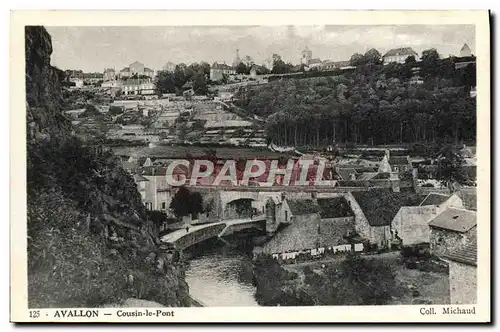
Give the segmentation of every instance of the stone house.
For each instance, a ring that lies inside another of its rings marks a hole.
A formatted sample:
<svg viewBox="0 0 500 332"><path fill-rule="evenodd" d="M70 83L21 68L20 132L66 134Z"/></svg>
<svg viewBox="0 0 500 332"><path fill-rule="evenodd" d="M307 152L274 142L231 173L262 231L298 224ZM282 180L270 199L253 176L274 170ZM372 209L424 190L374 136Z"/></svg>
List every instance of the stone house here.
<svg viewBox="0 0 500 332"><path fill-rule="evenodd" d="M457 250L464 248L476 239L477 223L476 216L476 212L457 208L449 207L429 222L430 232L430 249L432 254L439 256L445 256Z"/></svg>
<svg viewBox="0 0 500 332"><path fill-rule="evenodd" d="M134 178L141 194L142 200L148 210L160 210L164 211L168 209L172 197L169 191L170 188L167 182L166 175L166 167L158 166L147 166L136 169ZM147 181L142 180L144 177Z"/></svg>
<svg viewBox="0 0 500 332"><path fill-rule="evenodd" d="M315 248L318 246L318 239L317 234L320 221L319 205L311 199L283 199L280 203L276 197L268 199L266 210L266 229L268 233L274 233L273 237L263 247L263 253L279 253L294 250L299 250Z"/></svg>
<svg viewBox="0 0 500 332"><path fill-rule="evenodd" d="M388 64L394 62L401 63L405 63L405 60L410 56L414 56L417 61L419 60L419 56L418 55L413 49L409 47L404 47L406 48L397 48L389 50L386 54L383 55L383 60L384 64Z"/></svg>
<svg viewBox="0 0 500 332"><path fill-rule="evenodd" d="M463 248L451 252L441 258L449 264L449 277L450 299L450 304L477 304L477 241L475 239Z"/></svg>
<svg viewBox="0 0 500 332"><path fill-rule="evenodd" d="M134 174L134 181L136 184L138 188L138 190L141 196L142 201L145 202L146 198L146 195L147 183L149 180L145 177L139 174Z"/></svg>
<svg viewBox="0 0 500 332"><path fill-rule="evenodd" d="M277 204L277 209L282 211L276 211L276 215L281 219L277 226L277 230L271 239L262 248L262 253L272 254L290 252L296 252L320 248L336 251L351 251L352 247L350 238L355 235L354 218L354 213L350 207L348 202L341 194L340 196L329 198L307 199L293 199L285 198L281 204ZM276 197L268 201L269 204L276 199ZM271 210L265 209L269 214ZM289 219L284 219L287 215Z"/></svg>
<svg viewBox="0 0 500 332"><path fill-rule="evenodd" d="M266 206L266 228L267 232L274 232L282 224L290 224L298 220L308 220L311 216L309 215L318 213L319 208L316 202L311 199L291 199L283 197L281 199L275 196L268 199Z"/></svg>
<svg viewBox="0 0 500 332"><path fill-rule="evenodd" d="M385 189L373 189L366 191L351 192L345 195L346 200L350 203L350 206L354 214L354 221L356 233L363 238L371 243L380 247L391 247L392 241L391 223L402 206L417 206L421 201L421 196L410 191L393 192L391 189L383 188Z"/></svg>
<svg viewBox="0 0 500 332"><path fill-rule="evenodd" d="M236 74L236 72L235 68L225 64L219 64L216 62L211 66L210 71L210 80L213 81L220 81L223 79L224 75L232 75Z"/></svg>
<svg viewBox="0 0 500 332"><path fill-rule="evenodd" d="M419 206L402 206L391 223L392 241L399 241L404 246L430 242L430 236L429 221L449 207L463 208L462 200L455 194L448 195L437 193L429 193L424 199Z"/></svg>
<svg viewBox="0 0 500 332"><path fill-rule="evenodd" d="M349 202L342 196L338 197L328 198L318 198L317 203L320 209L319 212L321 218L318 229L319 245L321 247L333 247L350 243L349 242L348 238L355 235L354 213L351 208Z"/></svg>

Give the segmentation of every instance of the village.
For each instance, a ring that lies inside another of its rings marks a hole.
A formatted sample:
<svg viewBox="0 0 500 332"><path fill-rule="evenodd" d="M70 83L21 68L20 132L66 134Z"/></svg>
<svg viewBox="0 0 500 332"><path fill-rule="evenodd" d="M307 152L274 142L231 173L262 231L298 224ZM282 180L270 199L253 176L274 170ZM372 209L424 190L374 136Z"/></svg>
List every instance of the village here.
<svg viewBox="0 0 500 332"><path fill-rule="evenodd" d="M450 303L474 303L476 294L477 237L476 160L475 147L464 143L454 150L443 149L432 154L415 144L372 144L348 144L331 140L313 147L284 144L270 138L268 120L256 114L251 115L242 108L238 100L253 88L266 87L274 81L307 76L338 75L356 70L358 58L336 62L314 58L306 45L301 54L301 63L280 72L273 70L280 65L288 65L277 57L266 65L258 65L240 59L238 49L233 64L217 63L207 67L202 67L174 92L159 89L161 75L175 75L181 67L170 62L157 72L137 61L118 71L107 68L102 74L65 71L69 100L65 116L72 122L75 133L83 137L93 136L101 139L122 161L123 167L134 179L143 203L149 211L158 211L163 217L158 228L162 237L174 232L189 233L224 220L263 220L260 239L253 249L254 258L267 256L285 266L317 262L320 267L330 260L351 253L377 256L410 248L418 256L421 251L430 256L440 272L446 266ZM241 173L236 180L219 183L215 190L212 184L216 174L192 179L195 160L212 160L217 173L227 161L261 160L266 166L266 171L242 185ZM384 65L407 64L409 56L418 61L419 55L409 47L391 49L378 60ZM174 205L181 186L188 190L188 195L198 194L200 208L179 215ZM454 69L463 69L476 61L466 43L454 61ZM300 178L300 164L306 161L313 168L305 173L312 184L306 189L292 183ZM413 86L425 84L418 67L413 67L407 81ZM466 174L466 182L443 176L442 172ZM283 185L287 166L291 164L292 184ZM187 180L182 186L172 184L168 177ZM184 167L168 168L179 160L188 160ZM267 181L270 173L275 172L274 181ZM474 86L470 91L471 99L476 95ZM321 185L314 181L318 175ZM465 283L469 291L462 291Z"/></svg>

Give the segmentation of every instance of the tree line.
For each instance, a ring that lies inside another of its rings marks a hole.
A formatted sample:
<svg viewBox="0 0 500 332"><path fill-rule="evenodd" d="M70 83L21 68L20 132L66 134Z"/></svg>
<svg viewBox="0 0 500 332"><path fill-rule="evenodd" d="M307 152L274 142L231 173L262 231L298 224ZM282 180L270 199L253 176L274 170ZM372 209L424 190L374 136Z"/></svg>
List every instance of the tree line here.
<svg viewBox="0 0 500 332"><path fill-rule="evenodd" d="M394 63L382 66L377 50L370 50L364 55L351 57L351 64L357 64L355 70L331 76L306 79L289 78L271 82L263 86L241 88L236 95L236 105L246 110L248 114L267 118L266 125L269 139L280 145L311 146L317 147L339 142L345 142L363 144L383 144L443 141L448 142L476 141L476 100L470 96L470 89L475 86L476 70L474 63L463 68L455 69L456 58L440 59L435 49L423 51L421 60L417 62L411 55L404 64Z"/></svg>
<svg viewBox="0 0 500 332"><path fill-rule="evenodd" d="M175 93L180 94L184 89L185 84L191 81L194 92L198 94L206 94L208 90L207 86L210 73L210 65L205 62L194 63L189 66L183 63L176 65L174 72L164 71L159 71L156 77L156 86L158 94L167 93Z"/></svg>

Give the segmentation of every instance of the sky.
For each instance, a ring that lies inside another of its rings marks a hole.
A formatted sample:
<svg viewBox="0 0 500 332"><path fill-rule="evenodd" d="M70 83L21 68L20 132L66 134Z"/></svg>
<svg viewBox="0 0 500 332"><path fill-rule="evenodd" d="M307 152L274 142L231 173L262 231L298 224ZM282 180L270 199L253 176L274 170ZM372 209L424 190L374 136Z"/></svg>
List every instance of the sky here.
<svg viewBox="0 0 500 332"><path fill-rule="evenodd" d="M211 64L215 62L231 64L234 60L237 48L242 59L248 54L256 64L261 64L272 58L273 53L279 54L286 61L295 64L300 63L301 52L306 45L312 52L314 58L335 61L349 60L353 53L363 53L374 47L383 54L392 48L411 47L419 54L425 49L436 48L442 56L457 55L465 42L475 53L475 33L473 25L415 25L355 26L327 25L325 26L198 26L132 27L46 27L52 38L53 50L51 64L63 69L80 69L86 72L101 72L106 68L114 68L119 70L135 61L141 62L153 70L158 70L168 62L189 64L195 62L205 61Z"/></svg>

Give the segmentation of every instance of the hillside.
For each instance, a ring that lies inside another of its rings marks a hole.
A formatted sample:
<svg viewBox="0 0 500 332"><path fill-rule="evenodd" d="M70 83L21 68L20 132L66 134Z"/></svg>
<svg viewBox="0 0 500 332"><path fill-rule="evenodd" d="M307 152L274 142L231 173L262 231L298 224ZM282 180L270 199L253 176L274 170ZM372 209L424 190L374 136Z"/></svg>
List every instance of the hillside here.
<svg viewBox="0 0 500 332"><path fill-rule="evenodd" d="M120 304L130 297L158 302L166 306L188 306L190 302L183 270L179 262L169 260L158 247L159 241L155 227L146 217L146 212L132 177L124 171L119 160L109 151L90 140L84 142L72 135L71 125L63 116L61 110L62 96L58 70L50 65L52 49L50 36L43 27L26 27L26 66L27 120L28 131L27 144L28 264L28 295L29 307L96 307L108 304Z"/></svg>
<svg viewBox="0 0 500 332"><path fill-rule="evenodd" d="M235 96L237 105L246 110L249 116L256 115L267 119L267 136L279 145L310 146L325 146L333 143L348 142L358 144L384 144L447 141L457 143L464 142L475 142L476 123L476 100L470 96L470 90L475 84L475 66L471 65L460 69L455 69L455 58L441 60L430 57L419 63L392 64L386 65L377 64L359 65L355 70L334 73L326 77L290 78L272 81L265 85L241 89Z"/></svg>

